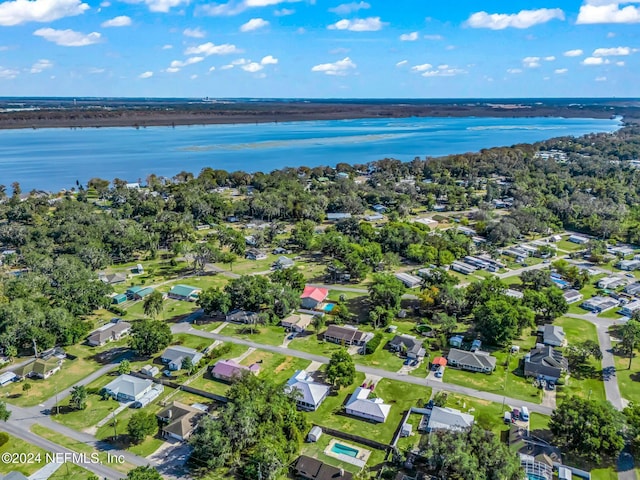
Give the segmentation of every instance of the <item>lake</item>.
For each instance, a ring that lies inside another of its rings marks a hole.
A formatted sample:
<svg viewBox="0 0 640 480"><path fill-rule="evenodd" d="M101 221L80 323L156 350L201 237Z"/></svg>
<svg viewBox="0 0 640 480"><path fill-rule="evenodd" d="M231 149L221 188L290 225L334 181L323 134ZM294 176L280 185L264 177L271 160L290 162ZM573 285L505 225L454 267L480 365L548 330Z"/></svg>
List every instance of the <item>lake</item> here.
<svg viewBox="0 0 640 480"><path fill-rule="evenodd" d="M621 127L620 119L512 118L424 118L338 120L276 123L135 128L96 128L76 129L0 130L0 183L8 186L15 181L20 182L23 190L40 189L54 191L75 186L76 179L84 185L92 176L108 179L120 178L132 182L143 181L151 173L171 177L183 170L197 174L204 166L218 169L268 172L283 167L334 165L338 163L365 163L385 158L394 158L408 162L416 157L437 156L475 151L485 148L534 142L559 136L577 136L594 132L612 132Z"/></svg>

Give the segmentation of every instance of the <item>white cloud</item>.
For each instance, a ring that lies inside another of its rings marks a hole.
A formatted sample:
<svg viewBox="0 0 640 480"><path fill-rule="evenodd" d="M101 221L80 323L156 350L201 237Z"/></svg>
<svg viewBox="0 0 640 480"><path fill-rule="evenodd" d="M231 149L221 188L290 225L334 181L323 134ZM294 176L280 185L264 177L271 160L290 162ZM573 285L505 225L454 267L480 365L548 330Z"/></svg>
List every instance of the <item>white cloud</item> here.
<svg viewBox="0 0 640 480"><path fill-rule="evenodd" d="M529 56L531 57L525 57L522 61L523 65L528 68L535 68L540 67L540 57L535 57Z"/></svg>
<svg viewBox="0 0 640 480"><path fill-rule="evenodd" d="M251 62L247 64L240 67L245 71L252 73L258 72L264 68L264 66L259 63L255 62Z"/></svg>
<svg viewBox="0 0 640 480"><path fill-rule="evenodd" d="M224 65L220 68L223 70L227 70L235 68L234 67L234 65L230 64L226 64L228 65Z"/></svg>
<svg viewBox="0 0 640 480"><path fill-rule="evenodd" d="M456 68L450 68L446 65L440 65L437 69L426 71L421 74L424 77L449 77L467 73L465 70Z"/></svg>
<svg viewBox="0 0 640 480"><path fill-rule="evenodd" d="M596 77L595 80L597 82L602 82L607 81L607 77L605 76L598 76L600 77Z"/></svg>
<svg viewBox="0 0 640 480"><path fill-rule="evenodd" d="M260 63L262 64L260 65L273 65L278 64L279 60L271 55L266 55L268 56L263 57Z"/></svg>
<svg viewBox="0 0 640 480"><path fill-rule="evenodd" d="M212 42L208 42L197 46L190 47L185 50L185 55L203 55L207 56L214 55L223 55L237 53L242 51L232 44L224 44L216 45Z"/></svg>
<svg viewBox="0 0 640 480"><path fill-rule="evenodd" d="M41 37L48 41L55 43L60 46L77 47L86 46L98 43L101 39L101 34L97 32L93 32L86 34L69 29L63 30L57 30L50 28L43 28L35 31L33 34Z"/></svg>
<svg viewBox="0 0 640 480"><path fill-rule="evenodd" d="M194 74L189 77L191 78L189 79L194 80L198 78L198 75L196 74Z"/></svg>
<svg viewBox="0 0 640 480"><path fill-rule="evenodd" d="M412 33L404 34L400 35L399 39L402 41L414 41L418 40L419 36L418 32L410 32Z"/></svg>
<svg viewBox="0 0 640 480"><path fill-rule="evenodd" d="M159 12L166 13L168 12L172 9L170 8L179 7L183 5L188 5L189 0L125 0L126 2L131 3L137 4L141 3L146 5L150 11L155 12Z"/></svg>
<svg viewBox="0 0 640 480"><path fill-rule="evenodd" d="M88 71L89 74L100 74L105 72L106 70L105 68L91 67Z"/></svg>
<svg viewBox="0 0 640 480"><path fill-rule="evenodd" d="M174 46L170 44L166 44L162 46L162 49L165 50L172 49L173 47Z"/></svg>
<svg viewBox="0 0 640 480"><path fill-rule="evenodd" d="M348 53L350 50L350 49L342 47L339 47L329 50L329 53L333 55L340 55Z"/></svg>
<svg viewBox="0 0 640 480"><path fill-rule="evenodd" d="M424 35L424 39L429 40L440 41L444 39L445 38L441 35L435 34L426 34L428 35Z"/></svg>
<svg viewBox="0 0 640 480"><path fill-rule="evenodd" d="M401 67L407 64L408 62L408 60L404 60L397 62L395 66L397 67Z"/></svg>
<svg viewBox="0 0 640 480"><path fill-rule="evenodd" d="M411 70L417 72L422 72L430 70L433 68L433 65L426 63L425 64L417 65L411 67Z"/></svg>
<svg viewBox="0 0 640 480"><path fill-rule="evenodd" d="M348 56L343 59L332 63L328 63L316 65L310 69L314 72L322 72L328 75L342 76L347 75L350 69L355 69L357 66Z"/></svg>
<svg viewBox="0 0 640 480"><path fill-rule="evenodd" d="M609 60L605 59L602 57L586 57L581 63L586 66L596 66L606 64L610 63L609 62Z"/></svg>
<svg viewBox="0 0 640 480"><path fill-rule="evenodd" d="M562 68L554 70L554 73L557 74L561 75L567 73L568 71L568 69L566 68Z"/></svg>
<svg viewBox="0 0 640 480"><path fill-rule="evenodd" d="M30 69L30 73L34 74L43 72L46 69L52 68L54 64L49 60L45 59L41 59L34 63Z"/></svg>
<svg viewBox="0 0 640 480"><path fill-rule="evenodd" d="M381 22L380 17L371 17L363 19L356 19L350 20L344 19L339 21L334 24L328 26L329 29L334 30L347 30L356 32L375 31L381 30L388 23Z"/></svg>
<svg viewBox="0 0 640 480"><path fill-rule="evenodd" d="M292 15L296 12L295 11L294 9L281 8L283 9L276 10L274 11L274 15L278 17L280 17Z"/></svg>
<svg viewBox="0 0 640 480"><path fill-rule="evenodd" d="M200 56L198 57L190 57L183 61L177 60L172 61L170 65L170 68L182 68L186 66L198 63L204 60L204 57Z"/></svg>
<svg viewBox="0 0 640 480"><path fill-rule="evenodd" d="M0 79L12 79L16 78L19 73L19 71L14 69L7 68L0 66Z"/></svg>
<svg viewBox="0 0 640 480"><path fill-rule="evenodd" d="M595 49L592 55L596 57L613 56L626 56L638 51L629 47L614 47L612 48L599 48Z"/></svg>
<svg viewBox="0 0 640 480"><path fill-rule="evenodd" d="M166 72L171 73L176 73L180 71L180 68L174 67L170 67L166 69Z"/></svg>
<svg viewBox="0 0 640 480"><path fill-rule="evenodd" d="M557 8L553 9L542 8L535 10L522 10L516 14L490 14L484 11L473 13L465 23L472 28L487 28L495 30L500 30L508 28L514 28L523 29L531 27L535 25L545 23L555 19L564 20L565 16L563 11Z"/></svg>
<svg viewBox="0 0 640 480"><path fill-rule="evenodd" d="M215 71L216 69L216 67L215 66L211 66L208 71L211 72Z"/></svg>
<svg viewBox="0 0 640 480"><path fill-rule="evenodd" d="M251 8L273 6L285 3L295 3L302 0L231 0L226 3L215 3L204 5L197 7L196 12L199 13L210 16L230 16L237 15Z"/></svg>
<svg viewBox="0 0 640 480"><path fill-rule="evenodd" d="M206 36L206 32L201 29L198 27L194 28L187 28L183 31L183 35L192 38L203 38Z"/></svg>
<svg viewBox="0 0 640 480"><path fill-rule="evenodd" d="M232 65L238 66L239 65L244 65L250 62L251 61L243 58L241 58L232 61L231 64Z"/></svg>
<svg viewBox="0 0 640 480"><path fill-rule="evenodd" d="M613 38L617 35L613 32L608 32L607 34L607 38Z"/></svg>
<svg viewBox="0 0 640 480"><path fill-rule="evenodd" d="M358 2L354 2L342 4L334 8L329 9L329 11L335 13L339 15L347 15L353 12L358 11L362 9L368 9L372 6L369 3L362 1Z"/></svg>
<svg viewBox="0 0 640 480"><path fill-rule="evenodd" d="M105 8L112 6L110 1L103 1L100 3L100 7Z"/></svg>
<svg viewBox="0 0 640 480"><path fill-rule="evenodd" d="M544 57L544 60L547 61L555 61L556 59L556 57L554 56L548 56Z"/></svg>
<svg viewBox="0 0 640 480"><path fill-rule="evenodd" d="M254 31L265 27L269 25L269 22L261 18L252 18L240 27L240 32L245 32Z"/></svg>
<svg viewBox="0 0 640 480"><path fill-rule="evenodd" d="M127 16L123 15L122 16L118 16L106 21L100 25L105 28L112 27L121 27L130 26L132 22L131 18Z"/></svg>
<svg viewBox="0 0 640 480"><path fill-rule="evenodd" d="M137 77L141 79L146 79L151 77L155 74L151 71L147 71L142 73Z"/></svg>
<svg viewBox="0 0 640 480"><path fill-rule="evenodd" d="M63 18L82 14L90 8L88 4L83 3L79 0L14 0L0 3L0 26L11 26L18 25L29 22L51 22Z"/></svg>
<svg viewBox="0 0 640 480"><path fill-rule="evenodd" d="M565 51L563 55L567 57L574 57L581 56L584 54L583 50L579 49L575 49L571 50Z"/></svg>
<svg viewBox="0 0 640 480"><path fill-rule="evenodd" d="M632 5L621 6L624 4L637 3L637 0L587 0L580 8L576 23L579 24L625 24L640 23L640 8Z"/></svg>
<svg viewBox="0 0 640 480"><path fill-rule="evenodd" d="M507 73L512 74L519 74L523 72L521 69L515 68L509 68L511 69L507 69Z"/></svg>

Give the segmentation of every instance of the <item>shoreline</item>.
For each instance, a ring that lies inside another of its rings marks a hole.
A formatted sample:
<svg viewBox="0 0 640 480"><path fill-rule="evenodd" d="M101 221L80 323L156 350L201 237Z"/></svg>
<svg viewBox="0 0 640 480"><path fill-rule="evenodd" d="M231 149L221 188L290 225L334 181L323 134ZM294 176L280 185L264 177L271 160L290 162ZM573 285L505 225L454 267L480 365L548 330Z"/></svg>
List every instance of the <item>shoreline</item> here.
<svg viewBox="0 0 640 480"><path fill-rule="evenodd" d="M617 116L622 117L622 123L640 123L640 109L629 107L613 107L598 105L588 105L579 107L534 105L502 106L498 107L485 105L472 106L450 105L394 105L390 106L366 104L349 105L341 104L314 105L306 104L264 104L209 105L203 104L186 106L172 110L155 108L151 109L123 108L101 109L97 108L77 109L46 109L0 113L0 130L64 128L78 129L127 127L134 128L206 125L279 123L290 122L422 117L443 118L461 118L465 117L488 118L533 118L537 117L610 119Z"/></svg>

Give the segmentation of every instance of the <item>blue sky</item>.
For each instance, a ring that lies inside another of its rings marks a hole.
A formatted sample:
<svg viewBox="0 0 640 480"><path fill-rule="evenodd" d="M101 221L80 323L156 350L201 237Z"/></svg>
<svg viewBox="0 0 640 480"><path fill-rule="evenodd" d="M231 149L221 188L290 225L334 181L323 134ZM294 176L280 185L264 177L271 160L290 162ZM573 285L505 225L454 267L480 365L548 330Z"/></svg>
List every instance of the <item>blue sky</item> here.
<svg viewBox="0 0 640 480"><path fill-rule="evenodd" d="M395 98L476 97L637 97L640 77L640 0L621 2L613 0L454 1L410 0L358 0L345 2L326 0L230 0L217 3L192 0L12 0L0 2L0 91L2 95L79 96L219 97L391 97Z"/></svg>

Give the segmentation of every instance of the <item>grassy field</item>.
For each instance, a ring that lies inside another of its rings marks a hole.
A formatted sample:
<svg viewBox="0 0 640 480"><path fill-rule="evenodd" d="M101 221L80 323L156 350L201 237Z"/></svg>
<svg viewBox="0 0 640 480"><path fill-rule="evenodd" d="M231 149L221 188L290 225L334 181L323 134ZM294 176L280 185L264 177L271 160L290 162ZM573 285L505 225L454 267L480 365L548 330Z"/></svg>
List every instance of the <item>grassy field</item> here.
<svg viewBox="0 0 640 480"><path fill-rule="evenodd" d="M16 461L4 461L0 462L0 473L6 474L12 471L17 471L28 477L47 464L45 456L47 452L39 447L28 443L16 437L9 435L7 443L0 447L0 455L10 454L18 456L17 459L19 460L21 454L27 454L33 457L28 459L34 461L31 463Z"/></svg>
<svg viewBox="0 0 640 480"><path fill-rule="evenodd" d="M310 365L311 361L260 350L256 350L243 359L241 365L249 366L254 363L260 363L261 367L260 374L262 376L269 377L277 383L283 383L293 376L295 371L305 369Z"/></svg>
<svg viewBox="0 0 640 480"><path fill-rule="evenodd" d="M447 407L454 408L474 416L476 423L484 429L492 431L498 435L503 431L508 430L509 426L504 424L503 419L504 412L510 410L509 405L502 406L502 404L496 403L458 394L448 393L446 404Z"/></svg>
<svg viewBox="0 0 640 480"><path fill-rule="evenodd" d="M629 357L615 356L616 375L622 397L628 400L636 403L640 402L640 359L636 357L632 361L631 369L628 369L629 361Z"/></svg>
<svg viewBox="0 0 640 480"><path fill-rule="evenodd" d="M305 443L302 448L301 455L306 455L317 459L325 463L355 474L360 471L359 467L339 460L333 457L324 454L324 451L327 447L333 438L343 443L347 443L351 445L365 449L371 452L367 464L368 468L373 469L384 462L385 452L350 441L346 442L330 435L323 433L318 442L312 443Z"/></svg>
<svg viewBox="0 0 640 480"><path fill-rule="evenodd" d="M271 265L277 260L280 255L275 255L268 252L266 260L258 260L240 259L232 264L232 268L229 268L229 264L223 264L219 263L215 264L219 268L232 271L234 273L241 275L246 275L271 270Z"/></svg>
<svg viewBox="0 0 640 480"><path fill-rule="evenodd" d="M308 335L296 337L289 345L289 348L319 355L322 355L330 357L333 353L343 347L336 344L319 340L315 333Z"/></svg>
<svg viewBox="0 0 640 480"><path fill-rule="evenodd" d="M270 345L281 346L286 337L286 333L283 327L277 326L261 326L253 328L253 334L247 325L230 323L223 328L219 333L222 335L226 335ZM211 325L219 326L219 323L215 323Z"/></svg>
<svg viewBox="0 0 640 480"><path fill-rule="evenodd" d="M101 452L86 443L80 442L65 436L55 431L36 424L31 427L32 432L52 442L67 448L72 451L89 455L97 452L101 461L106 465L120 472L125 473L136 467L128 462L122 464L110 462L107 461L107 452Z"/></svg>
<svg viewBox="0 0 640 480"><path fill-rule="evenodd" d="M98 393L104 386L116 377L106 375L99 378L87 385L87 389L89 393L87 396L87 408L84 410L74 410L69 407L70 397L62 402L59 406L61 413L52 416L52 419L71 428L78 430L93 426L106 417L119 406L119 403L112 399L103 400Z"/></svg>

